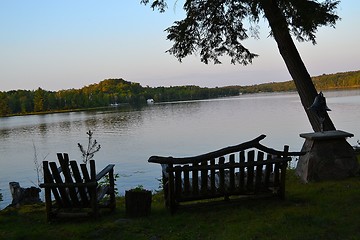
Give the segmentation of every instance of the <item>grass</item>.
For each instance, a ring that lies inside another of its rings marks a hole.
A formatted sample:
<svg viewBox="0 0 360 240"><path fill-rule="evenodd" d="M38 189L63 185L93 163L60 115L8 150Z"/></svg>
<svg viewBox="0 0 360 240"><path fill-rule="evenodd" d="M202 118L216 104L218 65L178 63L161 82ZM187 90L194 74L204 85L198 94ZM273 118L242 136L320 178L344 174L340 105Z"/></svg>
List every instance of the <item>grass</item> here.
<svg viewBox="0 0 360 240"><path fill-rule="evenodd" d="M313 239L355 239L360 239L360 178L357 177L339 181L330 181L306 184L300 183L292 170L290 169L286 189L286 200L282 201L277 199L264 199L242 200L234 203L206 206L181 208L175 215L171 215L165 207L161 194L155 194L153 198L151 215L147 217L131 219L126 218L124 198L118 198L116 213L110 215L104 214L98 219L64 219L51 223L46 223L44 205L42 204L22 207L18 209L7 209L0 212L0 239L98 239L145 239L157 240L162 239L171 240L179 239L183 240L190 239L296 239L302 240Z"/></svg>

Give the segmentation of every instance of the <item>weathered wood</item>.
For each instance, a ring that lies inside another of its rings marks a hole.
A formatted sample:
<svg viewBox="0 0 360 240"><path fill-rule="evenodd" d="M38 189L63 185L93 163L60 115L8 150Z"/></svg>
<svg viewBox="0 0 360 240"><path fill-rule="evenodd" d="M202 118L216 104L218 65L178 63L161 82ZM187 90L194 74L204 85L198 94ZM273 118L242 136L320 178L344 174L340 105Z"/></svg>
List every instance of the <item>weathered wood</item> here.
<svg viewBox="0 0 360 240"><path fill-rule="evenodd" d="M167 187L168 187L166 199L167 203L167 206L169 206L172 213L175 212L177 203L175 201L174 176L174 172L170 171L170 169L173 169L173 166L170 162L168 169L167 167L168 177Z"/></svg>
<svg viewBox="0 0 360 240"><path fill-rule="evenodd" d="M84 180L84 182L91 182L90 176L88 170L86 166L86 164L80 164L80 168L81 168Z"/></svg>
<svg viewBox="0 0 360 240"><path fill-rule="evenodd" d="M255 152L256 151L252 150L248 152L248 163L250 163L250 164L247 168L247 181L246 185L247 191L253 191L254 189L253 183L254 175L254 164L253 164L255 156Z"/></svg>
<svg viewBox="0 0 360 240"><path fill-rule="evenodd" d="M201 170L201 192L202 194L206 194L208 190L207 188L208 186L208 169L206 168L207 166L207 161L203 161L205 162L201 162L201 166L205 167L203 168L205 169Z"/></svg>
<svg viewBox="0 0 360 240"><path fill-rule="evenodd" d="M216 192L216 174L215 176L216 172L214 167L213 169L210 169L211 176L210 177L211 184L209 185L211 185L211 189L210 191L213 196ZM211 159L210 162L210 166L214 166L215 164L215 159Z"/></svg>
<svg viewBox="0 0 360 240"><path fill-rule="evenodd" d="M52 172L52 176L54 180L55 183L59 184L59 187L56 187L56 185L52 186L53 190L55 187L55 189L57 188L60 194L62 202L64 207L71 207L71 202L66 189L67 186L63 186L60 184L63 184L63 181L61 177L55 162L49 162L49 165Z"/></svg>
<svg viewBox="0 0 360 240"><path fill-rule="evenodd" d="M244 191L245 185L245 167L243 166L239 166L239 191ZM241 151L239 155L239 163L241 164L245 164L245 152L243 151Z"/></svg>
<svg viewBox="0 0 360 240"><path fill-rule="evenodd" d="M229 180L230 182L229 187L229 191L232 192L234 191L235 187L235 167L234 169L235 163L235 155L233 154L232 153L229 157L229 162L231 167L229 167L229 175L230 173Z"/></svg>
<svg viewBox="0 0 360 240"><path fill-rule="evenodd" d="M175 172L175 196L180 197L182 193L182 181L181 172L181 168L180 166L176 166L175 169L174 174Z"/></svg>
<svg viewBox="0 0 360 240"><path fill-rule="evenodd" d="M110 202L109 202L108 206L112 212L113 211L114 211L116 207L115 190L115 183L114 166L115 166L114 164L110 164L111 168L107 169L109 176L109 188L107 192L110 198ZM99 181L101 180L100 178ZM107 166L106 168L108 168Z"/></svg>
<svg viewBox="0 0 360 240"><path fill-rule="evenodd" d="M266 137L266 135L261 135L253 140L233 146L231 146L212 152L192 157L176 158L171 157L151 156L148 160L148 162L155 163L164 164L168 164L170 157L173 164L178 164L195 163L195 162L199 163L205 160L215 158L235 152L239 152L251 148L256 148L259 150L275 155L283 155L283 151L279 151L266 147L258 142ZM305 152L289 152L289 156L301 156L305 154Z"/></svg>
<svg viewBox="0 0 360 240"><path fill-rule="evenodd" d="M77 163L73 160L74 161L70 161L70 163L72 170L73 176L75 180L76 183L83 184L83 180L81 177ZM89 201L89 199L87 195L87 193L85 189L81 187L78 187L77 189L81 198L80 204L87 205Z"/></svg>
<svg viewBox="0 0 360 240"><path fill-rule="evenodd" d="M58 153L57 155L59 162L61 166L62 172L64 176L65 180L65 182L70 183L74 183L69 166L69 159L68 154L64 153L65 154ZM71 205L75 207L80 205L80 202L77 196L76 190L72 187L70 187L66 189L69 193L69 194L71 201Z"/></svg>
<svg viewBox="0 0 360 240"><path fill-rule="evenodd" d="M269 153L267 156L267 157L265 165L265 170L264 183L265 187L269 187L270 182L270 178L271 174L273 171L273 164L270 163L270 161L272 157Z"/></svg>
<svg viewBox="0 0 360 240"><path fill-rule="evenodd" d="M255 186L255 192L257 192L261 191L262 181L263 167L264 153L262 152L258 152L257 158L257 162L260 163L261 163L261 165L257 165L256 168Z"/></svg>
<svg viewBox="0 0 360 240"><path fill-rule="evenodd" d="M288 164L289 163L285 162L281 164L281 178L279 192L279 197L282 199L286 198L285 197L285 183L286 175L286 171ZM284 148L285 155L286 157L289 150L289 146L285 145Z"/></svg>
<svg viewBox="0 0 360 240"><path fill-rule="evenodd" d="M53 188L49 188L45 189L45 200L47 199L51 199L51 192L53 192L54 197L57 203L61 206L63 206L63 203L58 191L59 190L55 187ZM45 185L47 183L54 183L54 180L51 174L48 161L43 161L43 167L44 181ZM46 204L47 206L47 203Z"/></svg>
<svg viewBox="0 0 360 240"><path fill-rule="evenodd" d="M98 186L97 189L97 202L101 201L108 192L110 190L110 186L108 185L104 185L102 186Z"/></svg>
<svg viewBox="0 0 360 240"><path fill-rule="evenodd" d="M218 192L222 194L225 194L225 172L224 168L220 168L222 169L219 169L219 187ZM224 157L220 157L219 160L219 164L220 166L224 166L225 160L225 158Z"/></svg>
<svg viewBox="0 0 360 240"><path fill-rule="evenodd" d="M196 170L193 170L192 173L192 180L193 180L192 182L193 194L197 195L199 191L198 178L198 171ZM194 169L198 166L198 163L193 163L193 165Z"/></svg>
<svg viewBox="0 0 360 240"><path fill-rule="evenodd" d="M241 151L237 148L233 147L215 151L209 154L205 154L194 157L183 158L161 157L150 157L148 162L158 162L167 166L163 172L163 179L164 193L167 205L173 213L181 202L209 199L216 199L222 197L226 199L233 195L256 196L256 195L263 196L264 195L284 197L285 189L286 165L291 159L292 154L297 156L303 153L288 153L288 147L284 147L284 151L273 150L258 143L254 144L254 140L244 144L239 144ZM220 156L219 153L228 153ZM235 152L228 152L231 150Z"/></svg>
<svg viewBox="0 0 360 240"><path fill-rule="evenodd" d="M110 164L97 175L96 176L95 163L92 159L90 162L90 174L85 164L80 164L80 169L75 161L69 161L68 154L64 153L65 154L58 153L57 156L61 167L57 167L56 163L44 161L43 163L44 175L44 183L40 184L40 187L45 188L46 212L48 221L52 220L54 217L62 215L74 215L74 209L82 210L89 209L92 211L76 212L76 215L86 213L94 216L98 215L99 202L105 195L109 195L110 199L104 207L108 207L112 210L116 207L114 188L115 181L113 172L114 164ZM108 175L108 184L99 186L97 182L107 175ZM52 196L51 191L56 201L57 202L52 203Z"/></svg>
<svg viewBox="0 0 360 240"><path fill-rule="evenodd" d="M186 170L185 168L184 173L184 195L189 195L190 193L190 185L189 174L189 170Z"/></svg>

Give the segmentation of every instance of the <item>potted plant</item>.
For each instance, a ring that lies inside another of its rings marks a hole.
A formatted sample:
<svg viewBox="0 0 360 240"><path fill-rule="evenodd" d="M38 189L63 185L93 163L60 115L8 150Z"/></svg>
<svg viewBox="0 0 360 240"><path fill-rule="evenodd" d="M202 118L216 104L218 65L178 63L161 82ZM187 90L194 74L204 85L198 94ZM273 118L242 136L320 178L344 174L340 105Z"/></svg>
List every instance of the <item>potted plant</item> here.
<svg viewBox="0 0 360 240"><path fill-rule="evenodd" d="M135 188L128 190L125 191L125 201L126 215L129 217L138 217L147 216L150 214L151 210L152 192L149 190L144 189L142 185L140 185Z"/></svg>

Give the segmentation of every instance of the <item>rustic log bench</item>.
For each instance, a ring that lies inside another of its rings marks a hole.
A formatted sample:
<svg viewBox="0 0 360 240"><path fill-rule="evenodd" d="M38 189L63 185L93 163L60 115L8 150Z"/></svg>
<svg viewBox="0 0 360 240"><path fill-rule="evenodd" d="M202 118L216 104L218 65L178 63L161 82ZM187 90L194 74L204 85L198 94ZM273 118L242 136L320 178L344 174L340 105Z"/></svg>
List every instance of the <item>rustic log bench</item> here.
<svg viewBox="0 0 360 240"><path fill-rule="evenodd" d="M106 207L112 211L116 208L114 181L114 164L110 164L97 174L96 173L94 160L89 160L89 170L85 163L80 164L80 170L75 160L70 161L67 153L58 153L57 155L60 166L58 167L55 162L43 161L44 183L40 184L40 187L45 189L45 198L47 221L49 221L58 216L98 216L99 208ZM108 198L106 201L102 201L106 195ZM54 196L55 201L51 200ZM103 179L107 177L107 181Z"/></svg>
<svg viewBox="0 0 360 240"><path fill-rule="evenodd" d="M170 208L171 213L174 213L180 203L208 199L222 199L229 200L230 196L237 196L241 195L246 196L277 196L282 199L285 197L285 181L288 162L292 160L291 156L298 156L304 154L299 152L289 152L289 147L285 145L283 151L278 151L264 146L258 142L265 138L264 134L252 140L238 145L225 148L212 152L197 156L180 158L153 156L149 158L148 162L161 164L162 168L162 179L165 201L166 206Z"/></svg>

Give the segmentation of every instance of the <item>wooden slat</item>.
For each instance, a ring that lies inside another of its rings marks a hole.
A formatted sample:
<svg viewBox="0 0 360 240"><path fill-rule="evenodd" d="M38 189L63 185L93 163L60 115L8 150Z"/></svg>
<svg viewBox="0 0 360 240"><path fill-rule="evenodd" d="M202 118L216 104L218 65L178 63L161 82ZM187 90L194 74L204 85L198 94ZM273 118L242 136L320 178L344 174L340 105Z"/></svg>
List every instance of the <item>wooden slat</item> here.
<svg viewBox="0 0 360 240"><path fill-rule="evenodd" d="M43 168L44 180L44 184L41 184L40 186L45 188L45 192L48 190L48 193L45 193L46 194L44 195L50 194L48 197L50 196L49 200L51 205L51 192L53 193L55 200L59 206L63 207L63 202L56 187L46 187L45 185L49 183L54 183L54 180L49 168L49 164L48 161L43 161Z"/></svg>
<svg viewBox="0 0 360 240"><path fill-rule="evenodd" d="M80 166L84 180L84 181L88 183L89 182L91 182L90 176L87 168L85 163L81 164L80 165Z"/></svg>
<svg viewBox="0 0 360 240"><path fill-rule="evenodd" d="M89 161L90 169L90 177L92 181L96 181L96 171L95 164L95 160L91 160Z"/></svg>
<svg viewBox="0 0 360 240"><path fill-rule="evenodd" d="M168 168L167 169L169 177L168 182L168 197L167 201L169 205L171 213L174 213L176 208L175 196L174 189L175 189L174 182L173 164L169 163L171 164L168 164Z"/></svg>
<svg viewBox="0 0 360 240"><path fill-rule="evenodd" d="M245 167L241 166L240 168L239 166L239 189L240 191L244 191L245 187ZM241 164L245 163L245 152L243 151L242 150L239 154L239 163Z"/></svg>
<svg viewBox="0 0 360 240"><path fill-rule="evenodd" d="M202 170L201 171L201 192L202 194L206 194L208 190L207 187L208 189L208 170L206 169ZM207 166L207 161L203 161L205 162L201 162L201 167L202 165L205 169Z"/></svg>
<svg viewBox="0 0 360 240"><path fill-rule="evenodd" d="M113 211L114 211L116 207L115 190L115 180L114 171L114 167L112 167L112 168L109 172L109 185L110 189L108 190L110 198L110 201L109 206L112 212Z"/></svg>
<svg viewBox="0 0 360 240"><path fill-rule="evenodd" d="M274 184L274 188L278 188L280 185L280 165L281 164L278 163L274 164L274 181L273 179Z"/></svg>
<svg viewBox="0 0 360 240"><path fill-rule="evenodd" d="M264 184L266 188L270 187L270 182L271 182L270 180L271 174L273 170L273 164L272 164L268 162L272 159L272 155L268 154L267 157L265 165L266 166L265 169Z"/></svg>
<svg viewBox="0 0 360 240"><path fill-rule="evenodd" d="M255 186L255 192L261 191L260 190L262 184L263 166L265 165L257 165L256 169ZM259 151L257 155L257 163L263 163L264 157L264 153Z"/></svg>
<svg viewBox="0 0 360 240"><path fill-rule="evenodd" d="M105 198L104 197L108 192L110 188L110 186L108 185L104 185L102 186L98 186L97 189L97 201L98 203L101 199Z"/></svg>
<svg viewBox="0 0 360 240"><path fill-rule="evenodd" d="M76 161L72 160L74 161L70 161L70 163L72 170L73 175L76 182L81 184L83 185L77 187L77 188L79 192L81 199L81 205L86 206L89 204L89 199L87 193L87 189L83 184L84 183L79 171L79 169Z"/></svg>
<svg viewBox="0 0 360 240"><path fill-rule="evenodd" d="M189 170L185 169L184 172L184 193L185 195L189 195L190 193L190 185ZM187 166L186 164L185 166Z"/></svg>
<svg viewBox="0 0 360 240"><path fill-rule="evenodd" d="M285 197L285 189L286 171L288 162L285 162L281 164L281 168L280 183L279 197L282 199L286 198ZM284 157L285 157L289 156L287 155L289 150L289 146L285 145L284 148L284 153L285 151Z"/></svg>
<svg viewBox="0 0 360 240"><path fill-rule="evenodd" d="M57 167L55 162L49 162L50 170L51 168L53 178L55 182L55 183L60 184L64 183L63 182L63 181ZM58 188L63 204L64 207L68 207L72 206L70 199L66 190L65 187L60 186Z"/></svg>
<svg viewBox="0 0 360 240"><path fill-rule="evenodd" d="M192 193L196 195L197 194L199 193L198 176L198 172L197 170L193 170L192 173ZM198 167L198 163L194 163L193 166L195 169L197 165Z"/></svg>
<svg viewBox="0 0 360 240"><path fill-rule="evenodd" d="M69 166L69 158L67 153L62 154L60 153L57 154L58 160L62 169L62 172L64 176L66 184L67 183L74 183ZM71 187L68 188L68 189L71 201L74 206L79 206L80 204L75 188Z"/></svg>
<svg viewBox="0 0 360 240"><path fill-rule="evenodd" d="M232 153L229 157L229 161L230 165L229 170L229 179L230 177L229 181L230 181L229 187L229 191L232 192L234 191L235 187L235 170L233 166L234 166L235 162L235 155L233 154Z"/></svg>
<svg viewBox="0 0 360 240"><path fill-rule="evenodd" d="M210 172L210 182L211 182L210 184L211 188L210 190L211 194L215 194L216 192L216 171L215 169L211 169ZM215 165L215 159L211 159L210 161L210 165L213 166Z"/></svg>
<svg viewBox="0 0 360 240"><path fill-rule="evenodd" d="M174 182L175 188L175 194L176 198L181 197L182 189L182 171L181 166L175 166L174 170L175 178L175 184Z"/></svg>
<svg viewBox="0 0 360 240"><path fill-rule="evenodd" d="M93 212L96 217L98 214L98 207L97 202L98 204L97 197L97 186L93 187L88 187L87 190L89 194L90 198L90 204ZM96 178L95 160L91 160L89 161L90 169L90 181L93 182L97 183Z"/></svg>
<svg viewBox="0 0 360 240"><path fill-rule="evenodd" d="M253 188L254 181L253 183L254 177L254 167L253 165L249 165L247 168L247 182L246 187L247 185L247 191L252 191L254 187ZM248 152L247 157L248 157L247 160L249 164L253 164L254 162L255 152L256 151L252 150Z"/></svg>
<svg viewBox="0 0 360 240"><path fill-rule="evenodd" d="M219 190L217 190L221 193L225 193L225 175L224 168L220 168L219 173ZM225 159L223 156L219 158L219 166L224 165L225 161Z"/></svg>

